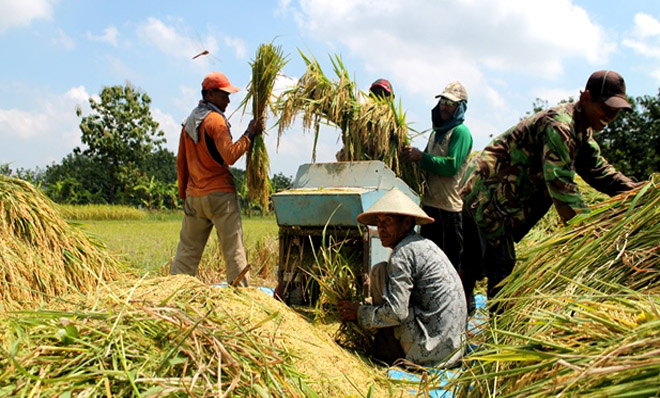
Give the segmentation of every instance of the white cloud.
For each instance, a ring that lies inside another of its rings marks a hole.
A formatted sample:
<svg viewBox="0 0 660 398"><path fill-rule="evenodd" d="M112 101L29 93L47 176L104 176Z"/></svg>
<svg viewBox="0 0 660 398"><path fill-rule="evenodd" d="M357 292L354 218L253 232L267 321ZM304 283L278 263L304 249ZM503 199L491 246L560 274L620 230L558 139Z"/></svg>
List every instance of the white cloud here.
<svg viewBox="0 0 660 398"><path fill-rule="evenodd" d="M164 131L166 140L166 144L165 146L176 154L178 146L181 127L181 121L176 121L172 115L165 112L158 108L152 108L151 111L153 117L159 124L159 129Z"/></svg>
<svg viewBox="0 0 660 398"><path fill-rule="evenodd" d="M234 49L237 59L245 59L247 52L246 46L245 42L241 39L234 37L225 36L224 41L227 46Z"/></svg>
<svg viewBox="0 0 660 398"><path fill-rule="evenodd" d="M289 4L290 6L291 0L278 0L278 5L276 9L275 14L277 16L286 16L290 9Z"/></svg>
<svg viewBox="0 0 660 398"><path fill-rule="evenodd" d="M137 30L138 36L146 42L155 46L164 53L180 57L189 57L196 51L191 48L190 39L178 33L175 28L167 25L159 19L153 17L149 17L146 22L140 25Z"/></svg>
<svg viewBox="0 0 660 398"><path fill-rule="evenodd" d="M573 89L542 88L538 88L533 90L532 95L533 98L539 98L547 101L549 106L554 106L563 100L567 100L572 97L575 101L579 98L579 93L584 87L578 87ZM530 110L531 112L531 105Z"/></svg>
<svg viewBox="0 0 660 398"><path fill-rule="evenodd" d="M57 2L53 0L5 0L0 2L0 34L11 28L28 26L33 20L40 19L51 19L53 12L53 5Z"/></svg>
<svg viewBox="0 0 660 398"><path fill-rule="evenodd" d="M458 0L451 2L431 0L393 0L385 2L374 0L356 2L352 0L300 0L300 10L306 16L299 22L302 31L318 40L339 42L349 50L352 56L362 58L368 71L377 70L388 72L391 79L412 93L430 97L452 80L459 80L467 87L478 88L490 97L499 97L488 89L497 90L483 77L491 72L516 73L548 80L560 78L564 72L563 61L576 57L594 65L605 62L617 46L607 38L602 28L593 22L585 10L575 5L569 0L503 0L495 2L468 0Z"/></svg>
<svg viewBox="0 0 660 398"><path fill-rule="evenodd" d="M622 45L631 49L636 53L644 57L652 59L650 65L643 65L642 68L654 79L656 83L660 83L660 67L657 66L660 59L660 22L652 16L644 13L637 13L634 18L634 24L632 29L622 41Z"/></svg>
<svg viewBox="0 0 660 398"><path fill-rule="evenodd" d="M49 124L48 117L44 114L37 113L15 109L0 109L0 130L5 132L7 136L11 131L11 138L23 140L31 139L48 130Z"/></svg>
<svg viewBox="0 0 660 398"><path fill-rule="evenodd" d="M87 31L86 36L89 40L102 42L106 42L115 47L119 46L118 45L118 37L119 33L116 27L111 25L104 29L103 34L97 36Z"/></svg>
<svg viewBox="0 0 660 398"><path fill-rule="evenodd" d="M623 45L632 49L639 54L646 57L656 58L660 58L660 21L649 15L642 13L637 13L634 18L634 25L631 31L622 42Z"/></svg>
<svg viewBox="0 0 660 398"><path fill-rule="evenodd" d="M75 47L75 43L73 39L69 36L60 28L58 28L55 36L51 38L51 43L57 47L61 47L67 50L73 50Z"/></svg>
<svg viewBox="0 0 660 398"><path fill-rule="evenodd" d="M7 143L4 149L0 163L12 162L14 167L24 167L31 168L36 165L43 166L53 161L58 161L67 154L71 152L74 147L80 145L80 132L78 127L80 120L76 115L75 108L80 105L84 114L90 114L89 95L84 86L78 86L70 89L62 94L45 94L35 105L33 109L0 109L0 139Z"/></svg>
<svg viewBox="0 0 660 398"><path fill-rule="evenodd" d="M138 26L137 31L138 37L145 42L156 47L163 53L182 59L191 59L205 50L209 53L205 55L195 58L194 62L201 67L208 69L209 64L213 64L220 60L218 57L219 47L217 40L214 34L208 34L203 40L197 35L188 35L182 32L176 27L165 23L159 19L153 17L149 17L146 22ZM238 58L245 57L246 51L244 42L237 38L232 38L226 37L225 41L228 46L233 48Z"/></svg>
<svg viewBox="0 0 660 398"><path fill-rule="evenodd" d="M652 16L648 14L642 13L637 13L634 18L634 33L641 38L660 37L660 22Z"/></svg>

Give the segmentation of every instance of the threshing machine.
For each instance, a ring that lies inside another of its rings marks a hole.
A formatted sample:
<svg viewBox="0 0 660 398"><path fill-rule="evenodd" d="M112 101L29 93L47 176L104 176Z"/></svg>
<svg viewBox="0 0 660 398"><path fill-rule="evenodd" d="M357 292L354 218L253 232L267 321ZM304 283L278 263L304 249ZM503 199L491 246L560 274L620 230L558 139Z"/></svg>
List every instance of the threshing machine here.
<svg viewBox="0 0 660 398"><path fill-rule="evenodd" d="M274 194L272 199L279 228L279 258L277 274L278 282L277 295L289 305L314 304L317 292L309 272L320 260L318 250L330 241L341 245L355 277L357 286L361 286L372 265L388 259L391 250L382 246L375 227L367 227L357 224L356 216L366 210L386 192L396 187L419 204L419 197L381 161L361 161L357 162L317 163L300 165L291 189Z"/></svg>

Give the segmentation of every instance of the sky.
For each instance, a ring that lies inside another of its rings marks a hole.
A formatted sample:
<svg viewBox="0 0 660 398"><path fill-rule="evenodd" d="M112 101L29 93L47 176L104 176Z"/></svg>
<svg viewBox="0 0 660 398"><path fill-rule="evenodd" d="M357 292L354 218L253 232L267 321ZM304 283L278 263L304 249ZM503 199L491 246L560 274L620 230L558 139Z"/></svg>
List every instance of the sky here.
<svg viewBox="0 0 660 398"><path fill-rule="evenodd" d="M201 82L207 73L221 70L241 91L233 95L228 110L235 140L243 133L252 115L238 110L250 78L250 64L260 44L271 42L281 46L289 61L277 86L282 89L296 81L306 70L299 51L317 57L328 77L333 77L330 56L339 56L363 92L378 78L388 78L412 128L421 133L430 127L430 111L445 86L456 79L466 87L469 97L465 123L473 134L475 151L483 148L492 137L508 129L528 113L537 97L552 105L569 97L577 98L591 72L607 68L619 72L626 80L628 96L658 95L660 84L660 0L377 0L182 1L88 0L0 0L0 164L10 163L10 169L43 167L58 162L80 144L78 105L85 116L90 114L89 98L97 98L103 87L129 83L150 96L152 115L166 135L166 147L176 154L181 123L200 99ZM294 177L299 166L312 161L313 134L303 131L299 122L282 134L278 147L276 128L268 131L266 141L272 172ZM332 162L341 145L339 130L325 127L320 133L316 162ZM423 150L429 137L428 133L415 135L413 145ZM271 129L277 119L270 117L266 126ZM191 58L205 49L210 55ZM245 168L242 158L235 166Z"/></svg>

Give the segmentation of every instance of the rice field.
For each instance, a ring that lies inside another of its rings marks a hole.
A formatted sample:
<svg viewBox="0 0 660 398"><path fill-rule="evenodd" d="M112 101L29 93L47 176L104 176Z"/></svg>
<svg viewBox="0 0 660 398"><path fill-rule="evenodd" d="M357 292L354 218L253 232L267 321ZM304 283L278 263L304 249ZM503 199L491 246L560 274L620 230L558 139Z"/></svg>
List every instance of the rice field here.
<svg viewBox="0 0 660 398"><path fill-rule="evenodd" d="M148 273L161 275L167 272L176 252L183 213L166 212L164 213L153 213L141 220L76 220L80 228L104 243L112 254L129 265L138 274ZM244 239L248 255L248 260L252 265L252 274L263 267L262 276L259 281L267 286L273 286L275 280L268 280L268 276L273 274L277 259L277 234L278 228L273 215L260 217L243 217ZM218 278L208 282L220 282L225 279L222 275L223 265L219 248L217 244L217 237L213 231L210 236L200 264L200 272L211 269L217 271L209 278Z"/></svg>

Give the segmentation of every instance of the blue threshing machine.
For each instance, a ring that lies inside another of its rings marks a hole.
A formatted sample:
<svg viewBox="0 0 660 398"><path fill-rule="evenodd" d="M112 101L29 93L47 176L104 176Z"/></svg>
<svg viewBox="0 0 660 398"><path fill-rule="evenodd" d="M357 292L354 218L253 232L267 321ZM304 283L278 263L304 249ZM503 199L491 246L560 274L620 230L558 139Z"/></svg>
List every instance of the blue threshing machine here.
<svg viewBox="0 0 660 398"><path fill-rule="evenodd" d="M358 162L316 163L300 165L291 189L274 194L272 199L279 228L279 260L277 273L278 285L276 292L280 298L290 305L314 304L317 292L307 272L320 261L318 250L325 245L340 246L356 278L356 286L361 286L371 266L388 258L391 250L382 246L375 228L359 225L356 220L357 215L366 210L386 192L396 187L419 204L419 197L381 161L362 161Z"/></svg>

